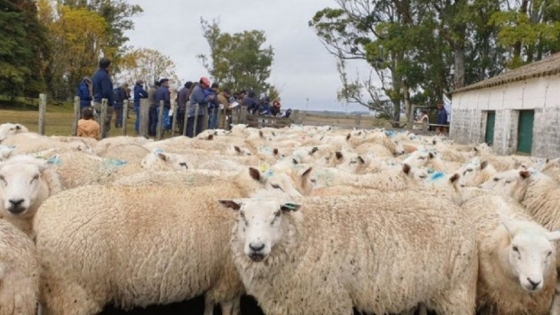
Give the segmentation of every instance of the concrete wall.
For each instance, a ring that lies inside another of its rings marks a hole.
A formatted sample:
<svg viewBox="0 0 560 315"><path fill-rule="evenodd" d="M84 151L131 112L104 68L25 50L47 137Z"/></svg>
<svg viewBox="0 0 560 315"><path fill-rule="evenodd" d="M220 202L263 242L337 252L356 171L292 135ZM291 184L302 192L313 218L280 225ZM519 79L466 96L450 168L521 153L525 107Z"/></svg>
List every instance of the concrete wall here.
<svg viewBox="0 0 560 315"><path fill-rule="evenodd" d="M496 118L494 132L494 151L500 155L514 154L517 146L517 135L519 110L535 109L532 152L532 156L555 158L560 156L560 75L555 75L522 81L490 88L470 91L454 94L452 101L452 119L450 129L450 137L457 142L466 144L483 142L486 130L486 117L487 111L496 111Z"/></svg>

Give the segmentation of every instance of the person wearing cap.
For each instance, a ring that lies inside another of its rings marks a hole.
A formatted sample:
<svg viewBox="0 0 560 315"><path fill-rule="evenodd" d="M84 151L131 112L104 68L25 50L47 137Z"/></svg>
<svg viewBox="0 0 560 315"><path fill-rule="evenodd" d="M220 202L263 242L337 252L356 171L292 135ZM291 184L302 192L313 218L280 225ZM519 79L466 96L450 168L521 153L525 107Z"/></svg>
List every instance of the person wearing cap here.
<svg viewBox="0 0 560 315"><path fill-rule="evenodd" d="M77 95L80 99L80 112L82 112L84 108L91 107L92 99L92 92L91 79L88 77L84 77L77 90Z"/></svg>
<svg viewBox="0 0 560 315"><path fill-rule="evenodd" d="M157 113L158 115L156 119L156 127L158 122L159 116L159 105L163 100L164 106L163 111L163 115L162 130L170 130L169 120L170 122L169 113L171 106L171 99L169 87L169 80L166 78L160 80L160 85L156 92L155 96L155 100L157 105Z"/></svg>
<svg viewBox="0 0 560 315"><path fill-rule="evenodd" d="M113 106L114 102L113 89L113 84L108 71L111 64L110 60L106 58L100 58L98 71L92 76L92 86L94 106L95 110L99 113L101 113L101 105L102 99L107 99L107 114L105 120L102 124L102 138L106 138L108 136L111 126L111 121L114 111Z"/></svg>
<svg viewBox="0 0 560 315"><path fill-rule="evenodd" d="M192 138L202 132L204 112L208 110L208 103L216 97L212 94L206 95L205 94L204 90L209 88L211 84L210 80L206 77L202 77L199 81L198 85L194 87L190 96L190 105L188 113L187 124L187 136ZM197 103L199 107L198 113L196 131L194 129L195 114L195 110Z"/></svg>
<svg viewBox="0 0 560 315"><path fill-rule="evenodd" d="M138 80L135 84L133 94L134 92L134 110L136 114L135 129L136 133L139 134L140 114L140 105L141 99L142 99L148 98L148 94L147 92L143 87L144 81L142 80Z"/></svg>

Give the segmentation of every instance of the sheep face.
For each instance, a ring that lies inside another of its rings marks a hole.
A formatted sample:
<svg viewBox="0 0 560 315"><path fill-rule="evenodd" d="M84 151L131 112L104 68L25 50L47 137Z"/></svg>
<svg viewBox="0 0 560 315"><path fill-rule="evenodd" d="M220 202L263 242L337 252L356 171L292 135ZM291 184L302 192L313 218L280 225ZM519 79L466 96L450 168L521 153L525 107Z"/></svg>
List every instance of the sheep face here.
<svg viewBox="0 0 560 315"><path fill-rule="evenodd" d="M184 156L176 154L162 152L157 150L152 153L149 153L140 163L141 167L145 169L153 170L158 171L168 171L172 170L177 171L187 170L189 168L189 164L187 160Z"/></svg>
<svg viewBox="0 0 560 315"><path fill-rule="evenodd" d="M4 210L8 215L19 216L33 215L28 213L29 208L34 205L36 200L40 198L42 190L41 172L47 167L46 161L37 161L37 163L13 163L9 162L0 163L0 197Z"/></svg>
<svg viewBox="0 0 560 315"><path fill-rule="evenodd" d="M394 141L395 145L395 150L394 154L398 156L403 155L405 153L405 149L403 145L400 141Z"/></svg>
<svg viewBox="0 0 560 315"><path fill-rule="evenodd" d="M279 200L273 199L257 199L221 200L218 202L225 207L238 211L239 215L236 233L238 238L243 244L244 254L254 262L262 262L269 256L274 246L282 240L284 231L289 230L289 224L283 216L287 213L300 210L300 205L292 203L284 203Z"/></svg>
<svg viewBox="0 0 560 315"><path fill-rule="evenodd" d="M510 197L514 198L519 201L523 198L524 194L529 183L529 179L531 175L529 171L525 170L512 170L496 174L493 178L480 185L479 188L495 191Z"/></svg>
<svg viewBox="0 0 560 315"><path fill-rule="evenodd" d="M425 149L420 149L415 151L408 157L402 163L407 164L413 167L421 167L426 165L430 159L434 157L433 153L432 153Z"/></svg>
<svg viewBox="0 0 560 315"><path fill-rule="evenodd" d="M0 125L0 142L1 142L7 138L16 134L20 133L29 132L27 128L24 126L20 124L5 123L5 124Z"/></svg>
<svg viewBox="0 0 560 315"><path fill-rule="evenodd" d="M261 171L251 167L249 169L249 174L253 180L255 180L261 183L263 189L269 189L275 191L279 193L286 194L291 197L301 197L302 195L295 187L294 183L290 176L284 172L271 170ZM302 174L302 180L306 179Z"/></svg>
<svg viewBox="0 0 560 315"><path fill-rule="evenodd" d="M501 220L510 237L510 243L506 250L508 262L510 266L512 274L516 276L522 288L527 291L532 292L540 291L543 288L545 276L550 272L550 268L556 268L554 259L556 254L554 242L560 239L560 231L552 232L537 230L531 227L527 228L523 227L524 221L514 221L501 215Z"/></svg>

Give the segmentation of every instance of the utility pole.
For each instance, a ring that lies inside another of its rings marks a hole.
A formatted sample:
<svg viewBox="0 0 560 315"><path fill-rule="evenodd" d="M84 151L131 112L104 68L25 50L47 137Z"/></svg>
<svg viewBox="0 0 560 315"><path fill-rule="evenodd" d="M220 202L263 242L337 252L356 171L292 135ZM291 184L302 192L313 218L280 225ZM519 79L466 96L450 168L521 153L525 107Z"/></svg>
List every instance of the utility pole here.
<svg viewBox="0 0 560 315"><path fill-rule="evenodd" d="M309 98L306 98L306 111L308 111L309 102Z"/></svg>

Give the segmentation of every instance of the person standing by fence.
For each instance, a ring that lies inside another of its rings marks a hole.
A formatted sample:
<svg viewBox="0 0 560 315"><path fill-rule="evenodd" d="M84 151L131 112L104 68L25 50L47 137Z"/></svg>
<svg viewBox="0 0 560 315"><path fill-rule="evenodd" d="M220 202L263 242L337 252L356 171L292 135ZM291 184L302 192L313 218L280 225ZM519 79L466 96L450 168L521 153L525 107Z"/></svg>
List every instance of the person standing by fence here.
<svg viewBox="0 0 560 315"><path fill-rule="evenodd" d="M224 114L220 115L220 119L218 127L220 127L226 130L230 129L232 111L230 107L230 100L231 94L230 90L226 88L227 89L224 89L219 93L217 98L220 105L220 111Z"/></svg>
<svg viewBox="0 0 560 315"><path fill-rule="evenodd" d="M144 82L142 80L138 80L135 85L134 88L134 110L136 115L135 128L136 133L139 134L140 116L140 100L143 99L148 98L148 94L143 87Z"/></svg>
<svg viewBox="0 0 560 315"><path fill-rule="evenodd" d="M212 88L207 89L207 90L206 94L215 96L213 100L209 101L208 112L209 112L208 117L208 129L217 129L218 117L219 103L217 97L217 95L219 91L219 84L216 82L214 82L211 87Z"/></svg>
<svg viewBox="0 0 560 315"><path fill-rule="evenodd" d="M206 77L202 77L199 82L199 84L194 87L190 96L190 105L188 114L187 129L187 136L192 138L202 132L204 112L208 110L208 103L214 99L214 95L205 95L204 90L209 88L211 84L210 80ZM196 131L194 130L195 112L195 108L198 103L199 108L197 118L197 122Z"/></svg>
<svg viewBox="0 0 560 315"><path fill-rule="evenodd" d="M189 82L186 82L183 88L179 91L177 105L178 103L177 119L177 123L179 130L179 134L183 134L184 126L185 120L184 122L186 107L190 94L191 88L193 84L191 81L187 81Z"/></svg>
<svg viewBox="0 0 560 315"><path fill-rule="evenodd" d="M80 112L82 112L84 108L87 108L92 106L92 88L91 79L88 77L84 77L78 88L77 95L80 99Z"/></svg>
<svg viewBox="0 0 560 315"><path fill-rule="evenodd" d="M127 94L128 85L126 82L119 87L116 88L114 93L115 97L115 102L114 106L115 114L115 128L122 128L123 120L123 111L124 101L128 99L128 92Z"/></svg>
<svg viewBox="0 0 560 315"><path fill-rule="evenodd" d="M169 130L170 126L169 122L170 122L169 112L171 108L171 102L169 86L169 80L166 78L161 79L159 88L157 90L155 95L155 99L157 106L157 117L159 117L159 105L163 100L164 106L163 111L163 115L162 130ZM159 122L156 118L156 127Z"/></svg>
<svg viewBox="0 0 560 315"><path fill-rule="evenodd" d="M113 106L114 102L113 93L113 84L108 71L111 64L110 60L106 58L102 58L99 62L99 68L92 78L92 84L94 107L97 113L101 113L101 105L102 99L107 99L107 114L102 126L102 138L106 138L109 133L111 126L111 120L114 111Z"/></svg>
<svg viewBox="0 0 560 315"><path fill-rule="evenodd" d="M159 105L159 104L156 103L155 95L156 95L157 88L159 88L159 82L155 81L153 87L152 85L148 91L148 98L150 102L149 115L149 125L148 129L149 136L155 137L156 136L157 124L157 109Z"/></svg>

